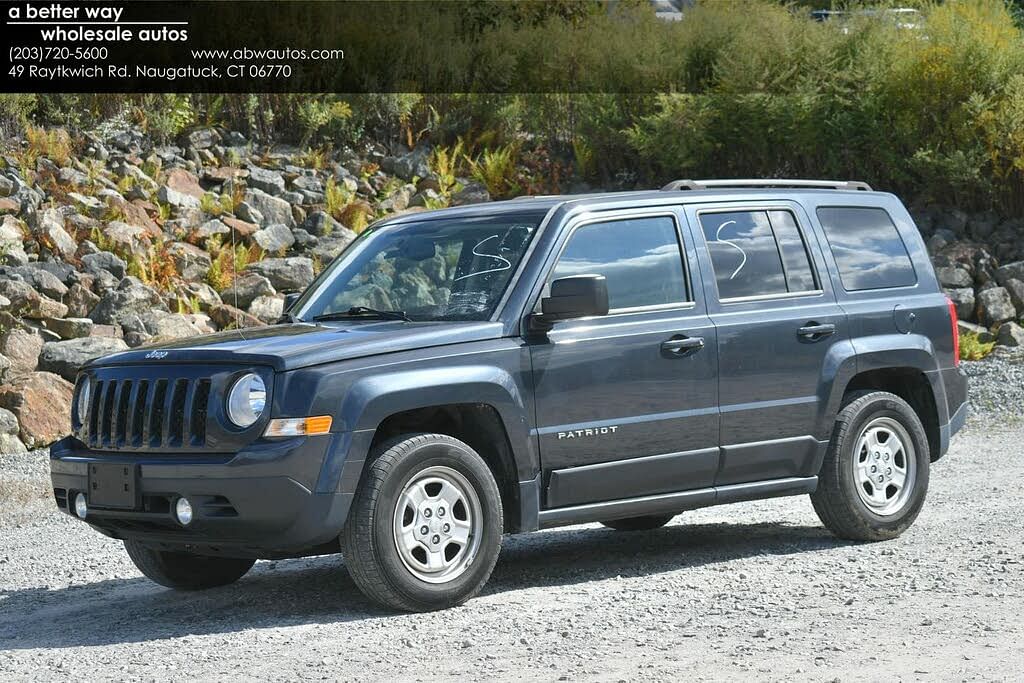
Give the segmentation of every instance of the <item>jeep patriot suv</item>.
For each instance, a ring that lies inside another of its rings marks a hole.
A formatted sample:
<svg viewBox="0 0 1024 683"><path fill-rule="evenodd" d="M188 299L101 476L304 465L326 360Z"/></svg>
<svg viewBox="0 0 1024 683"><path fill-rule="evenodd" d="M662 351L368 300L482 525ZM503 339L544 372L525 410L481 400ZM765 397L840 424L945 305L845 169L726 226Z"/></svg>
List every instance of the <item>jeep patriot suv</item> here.
<svg viewBox="0 0 1024 683"><path fill-rule="evenodd" d="M76 382L71 435L50 450L54 494L59 508L124 544L131 559L153 581L180 590L224 585L242 577L257 560L341 552L355 582L372 599L399 610L429 610L461 604L481 590L495 566L503 534L595 521L619 531L654 529L684 510L751 499L809 494L822 523L841 538L867 541L892 539L911 526L924 504L931 464L942 456L966 417L966 380L959 369L956 313L937 283L921 237L900 200L858 182L759 180L751 181L677 181L659 191L531 198L402 215L367 228L302 294L293 296L279 325L241 329L111 355L84 368Z"/></svg>

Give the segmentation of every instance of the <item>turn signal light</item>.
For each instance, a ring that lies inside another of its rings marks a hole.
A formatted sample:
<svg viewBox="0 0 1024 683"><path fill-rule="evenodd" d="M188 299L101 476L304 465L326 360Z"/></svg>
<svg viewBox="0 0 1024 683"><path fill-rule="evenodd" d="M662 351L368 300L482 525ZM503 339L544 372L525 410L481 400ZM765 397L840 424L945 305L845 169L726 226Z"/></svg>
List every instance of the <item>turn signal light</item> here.
<svg viewBox="0 0 1024 683"><path fill-rule="evenodd" d="M330 431L332 424L332 416L314 416L316 417L293 418L284 418L274 419L270 421L264 433L264 437L282 437L324 434Z"/></svg>

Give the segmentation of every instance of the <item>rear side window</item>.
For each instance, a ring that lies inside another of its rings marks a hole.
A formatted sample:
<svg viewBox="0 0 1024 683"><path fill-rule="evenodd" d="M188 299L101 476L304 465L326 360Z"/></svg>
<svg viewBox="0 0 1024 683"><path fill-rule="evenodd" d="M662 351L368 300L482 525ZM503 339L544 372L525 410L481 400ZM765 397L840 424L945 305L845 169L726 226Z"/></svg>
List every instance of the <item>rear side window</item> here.
<svg viewBox="0 0 1024 683"><path fill-rule="evenodd" d="M606 277L610 310L681 303L688 300L681 252L674 220L669 217L646 217L589 224L574 230L549 280L584 274L600 274Z"/></svg>
<svg viewBox="0 0 1024 683"><path fill-rule="evenodd" d="M844 288L848 291L853 291L914 285L917 279L908 251L891 218L885 210L878 208L844 207L820 207L817 212L837 265Z"/></svg>
<svg viewBox="0 0 1024 683"><path fill-rule="evenodd" d="M719 297L723 300L738 298L814 291L817 287L805 242L792 213L784 210L760 211L749 211L701 213L700 222L715 273Z"/></svg>

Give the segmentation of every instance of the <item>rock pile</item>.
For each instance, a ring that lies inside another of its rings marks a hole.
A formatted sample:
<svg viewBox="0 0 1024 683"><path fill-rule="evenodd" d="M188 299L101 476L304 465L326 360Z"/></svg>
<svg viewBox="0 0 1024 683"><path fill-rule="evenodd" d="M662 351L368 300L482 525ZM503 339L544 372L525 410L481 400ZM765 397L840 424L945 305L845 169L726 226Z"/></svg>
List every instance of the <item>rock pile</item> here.
<svg viewBox="0 0 1024 683"><path fill-rule="evenodd" d="M959 210L933 207L911 212L925 240L939 281L946 293L955 303L962 330L977 334L981 342L991 342L1010 347L1024 347L1024 222L1022 218L1002 219L990 212L971 215Z"/></svg>
<svg viewBox="0 0 1024 683"><path fill-rule="evenodd" d="M84 134L77 147L81 154L62 155L15 140L0 158L0 452L16 452L47 445L67 433L73 384L80 367L93 358L145 344L195 336L232 327L271 324L282 315L284 295L307 288L319 270L344 249L370 220L399 212L420 211L429 206L490 200L480 184L462 179L445 194L429 166L425 147L391 157L380 145L327 161L290 148L258 148L236 132L207 127L189 131L174 145L155 146L142 132L126 127Z"/></svg>

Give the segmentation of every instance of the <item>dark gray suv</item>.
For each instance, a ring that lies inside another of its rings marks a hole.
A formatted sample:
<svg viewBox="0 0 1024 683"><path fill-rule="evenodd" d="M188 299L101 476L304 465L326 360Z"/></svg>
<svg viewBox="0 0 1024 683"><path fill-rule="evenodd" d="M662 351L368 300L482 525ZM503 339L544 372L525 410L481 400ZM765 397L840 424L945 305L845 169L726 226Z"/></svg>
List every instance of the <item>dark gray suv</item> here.
<svg viewBox="0 0 1024 683"><path fill-rule="evenodd" d="M893 539L909 527L923 507L930 471L966 418L966 381L959 369L956 312L939 288L919 233L898 198L849 181L676 181L660 191L534 198L403 215L368 228L290 307L278 326L234 331L111 355L84 368L76 384L72 435L51 448L53 490L59 508L123 543L142 573L168 587L198 590L243 577L256 560L341 552L357 585L376 601L403 610L428 610L460 604L481 590L496 562L503 534L595 521L617 530L654 529L688 508L807 493L824 524L843 539Z"/></svg>

